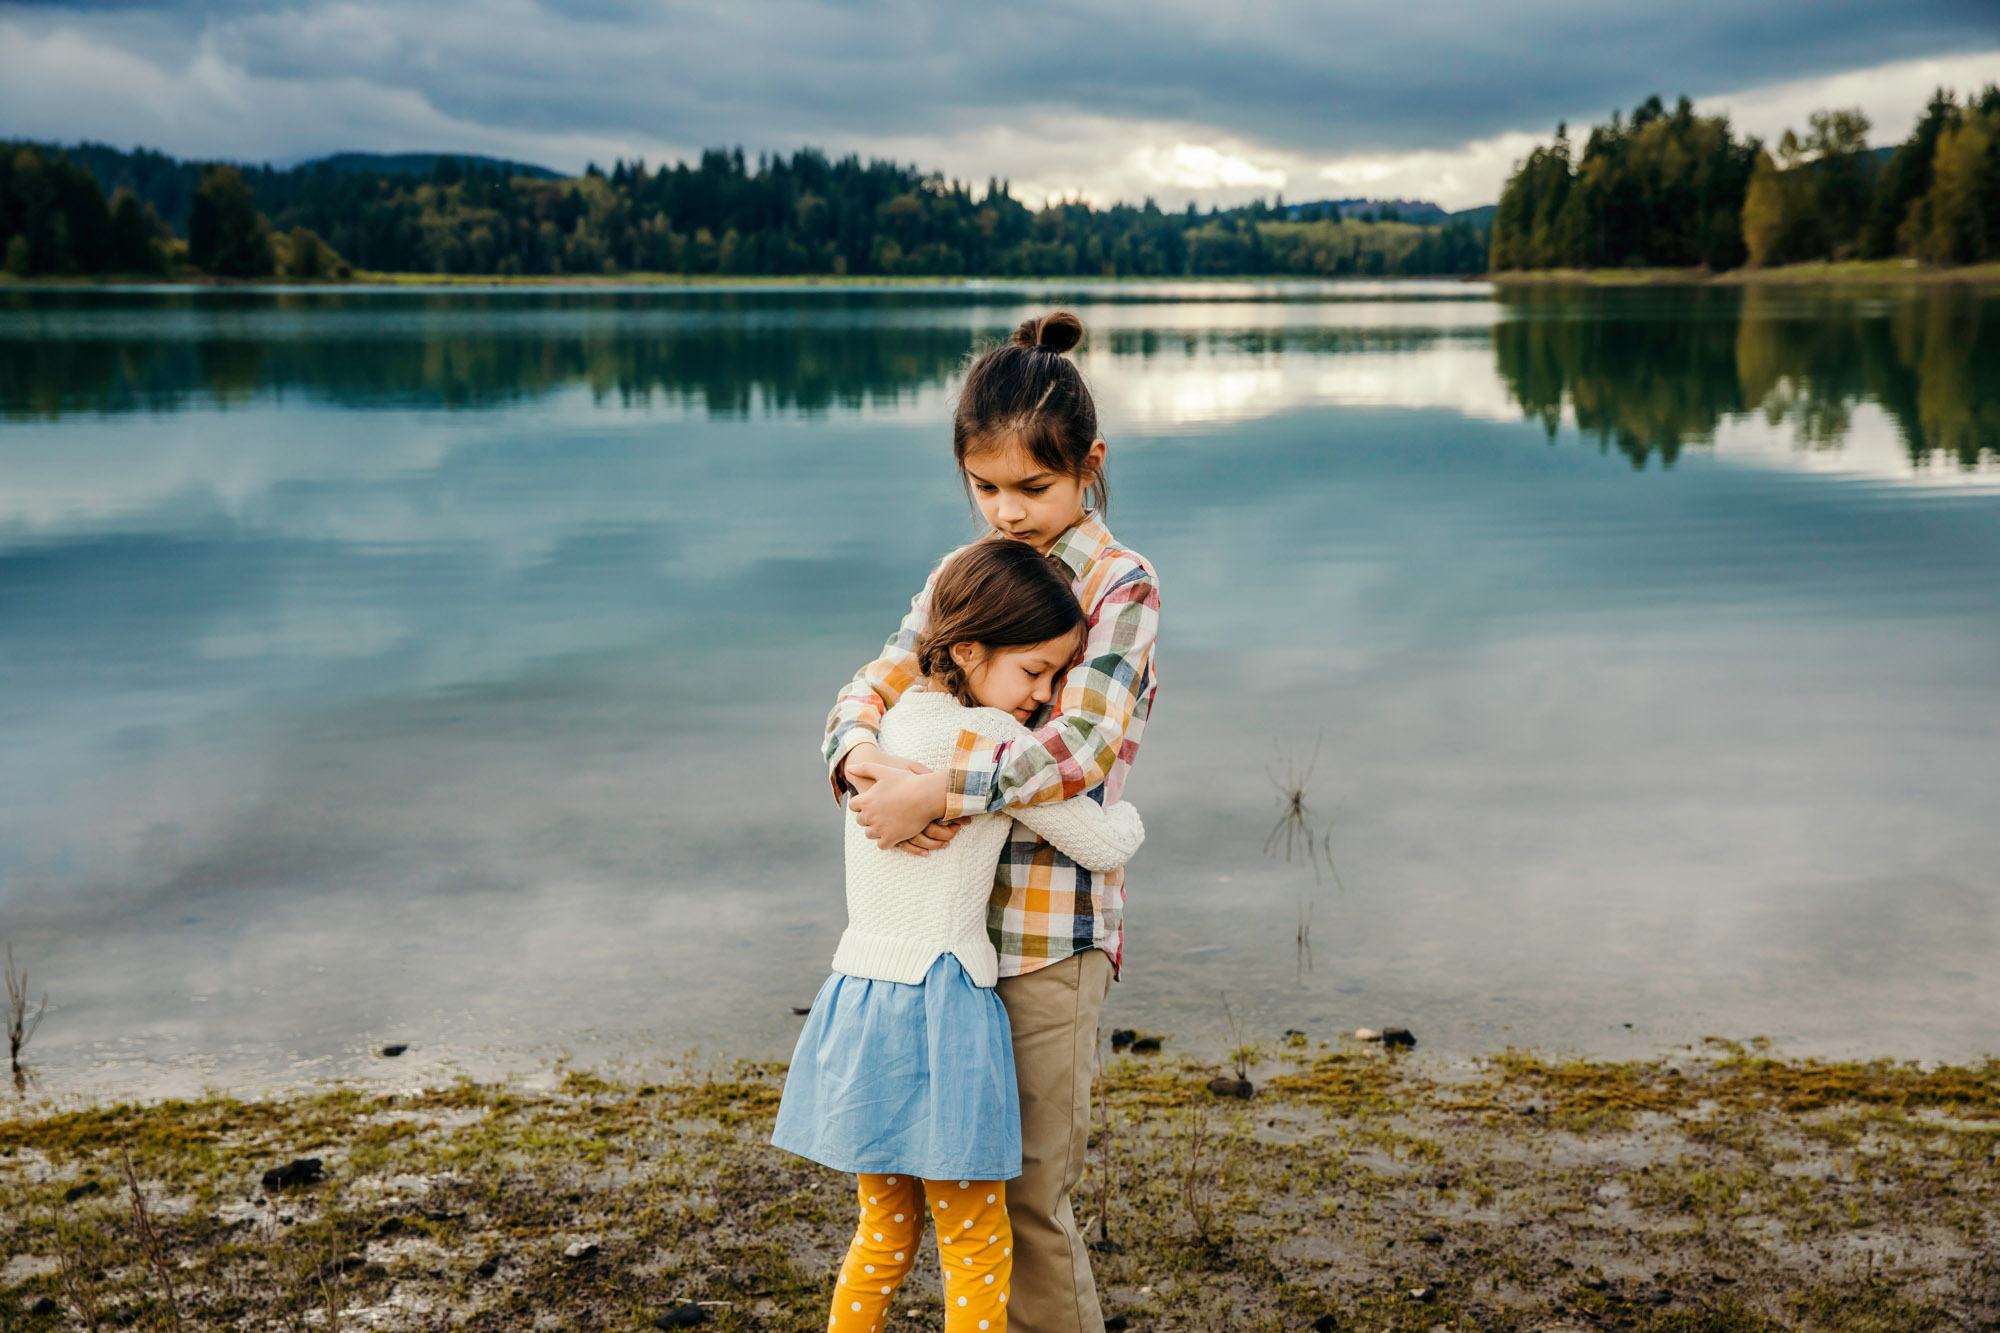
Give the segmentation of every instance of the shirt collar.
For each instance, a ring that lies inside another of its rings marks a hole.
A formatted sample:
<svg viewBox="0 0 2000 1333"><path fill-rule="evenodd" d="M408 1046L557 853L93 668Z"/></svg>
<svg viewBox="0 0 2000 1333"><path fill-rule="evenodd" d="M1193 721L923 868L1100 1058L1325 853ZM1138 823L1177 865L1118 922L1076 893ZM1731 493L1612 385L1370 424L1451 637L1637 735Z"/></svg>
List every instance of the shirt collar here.
<svg viewBox="0 0 2000 1333"><path fill-rule="evenodd" d="M1048 554L1065 565L1079 580L1113 541L1098 510L1087 510L1081 520L1063 533L1050 548Z"/></svg>

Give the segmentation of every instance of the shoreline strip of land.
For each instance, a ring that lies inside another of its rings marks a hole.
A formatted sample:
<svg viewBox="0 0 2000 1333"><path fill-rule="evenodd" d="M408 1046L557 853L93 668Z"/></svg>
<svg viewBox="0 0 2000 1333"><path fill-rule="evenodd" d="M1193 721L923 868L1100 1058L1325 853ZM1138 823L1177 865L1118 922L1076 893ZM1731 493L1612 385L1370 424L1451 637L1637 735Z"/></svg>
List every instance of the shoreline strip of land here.
<svg viewBox="0 0 2000 1333"><path fill-rule="evenodd" d="M1470 1064L1294 1035L1233 1071L1166 1056L1106 1055L1086 1179L1077 1197L1108 1311L1139 1330L1628 1330L1644 1333L1914 1333L1992 1328L2000 1318L2000 1059L1961 1065L1794 1062L1722 1041L1646 1062L1558 1061L1510 1051ZM767 1146L783 1067L746 1062L726 1069L665 1065L642 1079L558 1066L535 1080L378 1091L341 1085L250 1100L221 1096L153 1104L16 1106L0 1138L0 1323L23 1332L64 1328L381 1329L817 1328L853 1219L852 1180ZM933 1249L895 1304L898 1328L943 1327Z"/></svg>
<svg viewBox="0 0 2000 1333"><path fill-rule="evenodd" d="M1643 268L1512 270L1463 275L1330 276L1269 274L1160 277L1069 275L1015 276L946 275L936 276L741 275L646 272L552 275L463 274L355 271L348 279L226 278L191 271L163 278L143 275L96 275L18 279L0 273L0 289L138 287L169 289L350 288L712 288L995 288L1059 285L1104 288L1188 285L1207 286L1361 286L1428 283L1490 284L1496 287L1798 287L2000 285L2000 263L1937 267L1906 260L1808 263L1718 271L1696 268Z"/></svg>

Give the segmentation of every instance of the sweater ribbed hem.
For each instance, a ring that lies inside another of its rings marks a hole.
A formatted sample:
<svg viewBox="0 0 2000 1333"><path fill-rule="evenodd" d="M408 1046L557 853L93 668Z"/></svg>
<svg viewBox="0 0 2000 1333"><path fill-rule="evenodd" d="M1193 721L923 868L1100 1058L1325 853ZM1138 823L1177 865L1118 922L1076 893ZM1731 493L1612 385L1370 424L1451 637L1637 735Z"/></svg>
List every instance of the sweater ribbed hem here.
<svg viewBox="0 0 2000 1333"><path fill-rule="evenodd" d="M832 970L846 975L913 985L921 984L937 959L947 952L956 955L974 986L991 989L998 980L998 958L990 939L984 932L957 941L942 949L930 941L914 941L905 936L874 934L851 928L843 933L832 962Z"/></svg>

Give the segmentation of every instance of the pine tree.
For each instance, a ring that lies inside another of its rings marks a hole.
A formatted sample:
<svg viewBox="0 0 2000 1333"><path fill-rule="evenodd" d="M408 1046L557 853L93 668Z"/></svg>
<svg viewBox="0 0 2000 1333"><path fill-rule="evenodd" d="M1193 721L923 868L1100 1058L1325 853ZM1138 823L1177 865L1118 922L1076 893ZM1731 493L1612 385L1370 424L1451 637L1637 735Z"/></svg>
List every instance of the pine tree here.
<svg viewBox="0 0 2000 1333"><path fill-rule="evenodd" d="M1742 212L1743 238L1750 267L1763 267L1777 261L1778 250L1785 226L1783 190L1776 164L1768 152L1759 151L1747 191Z"/></svg>
<svg viewBox="0 0 2000 1333"><path fill-rule="evenodd" d="M145 275L157 275L166 271L165 255L156 237L156 218L149 218L148 211L130 189L121 189L115 194L111 209L111 269L118 272Z"/></svg>
<svg viewBox="0 0 2000 1333"><path fill-rule="evenodd" d="M268 222L256 209L251 192L238 168L218 165L207 168L191 205L189 221L189 258L198 268L214 274L237 277L262 277L273 273L274 259Z"/></svg>
<svg viewBox="0 0 2000 1333"><path fill-rule="evenodd" d="M1985 216L1984 201L1990 190L1987 178L1994 166L1996 139L2000 139L2000 118L1973 111L1961 113L1940 133L1934 150L1931 187L1911 214L1904 230L1909 249L1923 259L1938 264L1974 263L1989 257L1988 238L1992 220Z"/></svg>
<svg viewBox="0 0 2000 1333"><path fill-rule="evenodd" d="M1896 252L1900 233L1912 209L1929 191L1937 140L1958 110L1954 96L1941 88L1934 93L1910 138L1897 148L1879 180L1859 249L1864 258L1887 258Z"/></svg>

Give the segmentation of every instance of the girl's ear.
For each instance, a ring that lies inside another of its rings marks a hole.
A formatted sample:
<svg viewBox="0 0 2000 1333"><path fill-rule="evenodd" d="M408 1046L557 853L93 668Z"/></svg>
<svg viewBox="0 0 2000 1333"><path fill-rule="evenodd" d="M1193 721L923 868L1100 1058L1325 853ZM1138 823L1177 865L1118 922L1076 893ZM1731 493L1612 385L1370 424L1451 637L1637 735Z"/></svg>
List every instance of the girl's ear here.
<svg viewBox="0 0 2000 1333"><path fill-rule="evenodd" d="M948 653L952 661L963 671L969 671L977 658L977 645L970 642L961 642L950 645Z"/></svg>
<svg viewBox="0 0 2000 1333"><path fill-rule="evenodd" d="M1097 487L1096 502L1101 507L1104 503L1107 492L1104 479L1104 464L1108 446L1105 440L1098 438L1092 444L1087 452L1081 474L1085 480L1085 493L1087 498L1089 487Z"/></svg>

